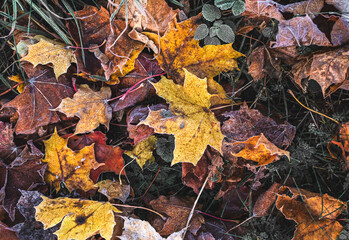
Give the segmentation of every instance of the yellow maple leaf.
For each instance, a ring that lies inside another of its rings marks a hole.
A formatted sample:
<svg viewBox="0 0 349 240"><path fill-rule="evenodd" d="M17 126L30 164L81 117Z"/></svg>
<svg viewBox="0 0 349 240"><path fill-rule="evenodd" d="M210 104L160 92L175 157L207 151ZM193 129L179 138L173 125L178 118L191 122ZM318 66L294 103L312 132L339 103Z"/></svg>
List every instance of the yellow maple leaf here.
<svg viewBox="0 0 349 240"><path fill-rule="evenodd" d="M111 201L113 199L118 199L125 203L127 199L130 194L130 185L122 184L121 185L119 181L113 181L109 179L105 180L103 180L95 184L96 187L98 187L98 192L99 192L104 195L108 198L108 201Z"/></svg>
<svg viewBox="0 0 349 240"><path fill-rule="evenodd" d="M169 24L169 28L165 35L161 38L159 44L159 38L157 34L144 32L157 46L161 45L161 50L159 56L156 58L163 70L167 72L170 78L177 82L183 83L184 77L184 73L183 68L185 68L190 72L201 78L209 78L217 75L224 71L228 71L237 68L237 63L235 59L244 55L241 53L236 51L232 48L232 44L216 45L218 46L208 45L201 48L199 45L199 41L194 39L194 36L201 14L179 23L178 24L175 17Z"/></svg>
<svg viewBox="0 0 349 240"><path fill-rule="evenodd" d="M75 134L91 132L98 127L100 123L104 125L109 129L109 123L111 119L112 115L112 109L109 105L107 101L111 96L111 91L109 87L102 87L97 93L90 89L88 85L82 84L72 98L67 98L63 99L61 103L58 107L52 110L59 111L64 113L69 117L78 116L80 119L76 127Z"/></svg>
<svg viewBox="0 0 349 240"><path fill-rule="evenodd" d="M95 169L102 165L95 160L94 149L94 144L85 147L78 151L74 151L67 147L68 139L61 138L55 129L55 131L49 140L44 141L45 147L45 158L41 160L48 163L45 174L45 180L47 183L52 182L54 188L59 192L60 186L60 182L64 182L68 190L71 191L78 189L82 189L84 191L88 191L96 188L93 181L89 177L91 169Z"/></svg>
<svg viewBox="0 0 349 240"><path fill-rule="evenodd" d="M135 159L140 167L143 168L144 164L147 162L154 162L155 160L154 155L153 157L153 152L156 148L156 143L157 139L156 137L152 135L146 139L136 144L136 145L132 151L126 151L125 154Z"/></svg>
<svg viewBox="0 0 349 240"><path fill-rule="evenodd" d="M114 216L114 212L121 212L108 202L100 202L87 200L64 198L50 199L42 195L43 200L39 205L35 207L36 211L35 216L36 220L43 223L45 229L52 227L62 222L59 230L54 233L58 236L58 240L67 240L71 239L80 240L84 240L98 233L104 238L108 240L111 239L115 223Z"/></svg>
<svg viewBox="0 0 349 240"><path fill-rule="evenodd" d="M151 111L146 119L138 124L143 124L148 125L154 128L156 133L174 134L175 138L175 146L173 164L181 162L187 162L196 165L200 159L208 145L221 152L222 141L224 137L220 129L220 124L213 114L209 109L211 105L211 97L216 95L209 94L207 90L207 79L201 79L184 69L185 77L184 86L179 85L164 77L157 83L153 84L158 95L167 100L170 105L171 112L169 113L164 110L155 111Z"/></svg>
<svg viewBox="0 0 349 240"><path fill-rule="evenodd" d="M239 153L235 154L233 152L233 155L238 157L242 157L248 160L252 160L253 161L258 162L258 165L266 165L272 162L276 161L280 159L280 156L284 155L288 157L288 159L290 159L289 152L284 150L280 149L271 142L261 133L260 135L254 136L242 142L235 142L234 145L237 144L245 144L245 146Z"/></svg>
<svg viewBox="0 0 349 240"><path fill-rule="evenodd" d="M39 42L32 45L28 45L29 52L26 56L21 59L32 63L35 67L39 64L45 65L51 63L53 64L56 80L62 74L66 73L71 63L76 63L76 60L73 49L66 49L64 44L47 38L43 36L38 35L34 37Z"/></svg>
<svg viewBox="0 0 349 240"><path fill-rule="evenodd" d="M7 78L15 82L20 83L22 83L18 85L17 88L16 88L19 93L22 93L23 92L26 85L26 84L23 79L21 75L19 74L11 76L10 76Z"/></svg>

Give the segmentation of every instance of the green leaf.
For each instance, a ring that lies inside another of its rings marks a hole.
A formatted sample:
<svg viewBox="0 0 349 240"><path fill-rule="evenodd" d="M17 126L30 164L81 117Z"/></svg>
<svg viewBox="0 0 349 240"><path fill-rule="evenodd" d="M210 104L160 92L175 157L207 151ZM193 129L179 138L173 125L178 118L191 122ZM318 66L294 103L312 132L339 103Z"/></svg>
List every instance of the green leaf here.
<svg viewBox="0 0 349 240"><path fill-rule="evenodd" d="M200 24L197 28L195 32L194 39L197 40L201 40L203 39L208 35L209 31L209 30L206 24Z"/></svg>
<svg viewBox="0 0 349 240"><path fill-rule="evenodd" d="M216 6L222 10L226 10L230 9L233 5L233 0L215 0L214 2L215 6Z"/></svg>
<svg viewBox="0 0 349 240"><path fill-rule="evenodd" d="M168 162L172 162L174 155L173 157L174 146L175 148L175 143L174 141L175 139L173 135L171 135L167 138L158 138L156 144L156 152L164 161Z"/></svg>
<svg viewBox="0 0 349 240"><path fill-rule="evenodd" d="M226 43L230 43L234 42L235 38L235 35L233 31L228 25L224 24L223 25L222 24L217 32L217 35L222 41Z"/></svg>
<svg viewBox="0 0 349 240"><path fill-rule="evenodd" d="M219 29L219 27L212 26L210 29L209 36L211 38L215 37L216 35L217 37L217 33Z"/></svg>
<svg viewBox="0 0 349 240"><path fill-rule="evenodd" d="M214 22L213 25L215 27L220 27L223 23L223 21L222 20L218 20Z"/></svg>
<svg viewBox="0 0 349 240"><path fill-rule="evenodd" d="M212 37L212 38L208 36L204 39L204 44L207 45L220 45L220 42L218 38L216 37Z"/></svg>
<svg viewBox="0 0 349 240"><path fill-rule="evenodd" d="M202 10L203 17L208 21L213 22L215 20L220 18L221 17L221 13L219 9L215 6L208 4L204 4Z"/></svg>
<svg viewBox="0 0 349 240"><path fill-rule="evenodd" d="M245 2L241 0L235 0L232 7L232 14L235 16L242 14L245 10Z"/></svg>

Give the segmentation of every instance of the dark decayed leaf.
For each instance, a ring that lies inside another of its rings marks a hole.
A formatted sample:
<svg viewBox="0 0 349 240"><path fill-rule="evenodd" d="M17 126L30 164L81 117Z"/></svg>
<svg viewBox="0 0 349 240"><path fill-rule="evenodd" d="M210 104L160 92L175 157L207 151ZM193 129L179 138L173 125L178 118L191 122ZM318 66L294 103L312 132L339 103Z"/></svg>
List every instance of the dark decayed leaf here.
<svg viewBox="0 0 349 240"><path fill-rule="evenodd" d="M43 155L33 144L32 142L28 142L28 144L25 148L9 166L0 161L0 170L4 178L0 183L1 185L1 193L4 197L3 204L4 209L8 212L12 222L15 218L15 209L17 202L21 195L20 190L33 190L36 186L40 185L45 184L44 178L43 178L46 167L47 166L40 161Z"/></svg>

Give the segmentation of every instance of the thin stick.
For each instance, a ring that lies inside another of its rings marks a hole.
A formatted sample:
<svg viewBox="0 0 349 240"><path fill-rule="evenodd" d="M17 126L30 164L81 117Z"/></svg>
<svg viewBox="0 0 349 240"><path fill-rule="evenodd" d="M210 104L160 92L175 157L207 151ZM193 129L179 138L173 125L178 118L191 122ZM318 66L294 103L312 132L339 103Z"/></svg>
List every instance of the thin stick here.
<svg viewBox="0 0 349 240"><path fill-rule="evenodd" d="M250 220L256 216L254 215L251 216L239 224L233 227L226 232L227 233L236 228L240 226Z"/></svg>
<svg viewBox="0 0 349 240"><path fill-rule="evenodd" d="M162 74L158 74L147 77L139 81L130 88L128 89L126 93L120 96L118 96L114 98L108 100L108 102L115 100L118 98L120 98L120 100L124 100L127 95L138 85L143 82L151 78L159 76L166 74L167 73L160 73Z"/></svg>
<svg viewBox="0 0 349 240"><path fill-rule="evenodd" d="M157 214L159 216L165 221L166 219L163 215L151 209L139 206L135 206L120 204L113 203L111 204L119 207L134 208L136 208L145 210L155 213L153 214Z"/></svg>
<svg viewBox="0 0 349 240"><path fill-rule="evenodd" d="M22 81L18 83L7 90L0 94L0 96L1 96L9 92L13 89L20 85L21 84L25 82L23 81Z"/></svg>
<svg viewBox="0 0 349 240"><path fill-rule="evenodd" d="M189 226L189 224L194 213L195 208L202 193L207 183L210 176L211 176L211 171L206 178L205 182L204 182L198 195L195 201L190 213L188 217L187 223L185 228L185 232L184 230L182 237L184 239L185 236L188 228Z"/></svg>
<svg viewBox="0 0 349 240"><path fill-rule="evenodd" d="M160 171L160 167L159 167L157 172L155 176L150 184L147 189L141 197L141 198L145 198L144 197L152 185L156 179Z"/></svg>
<svg viewBox="0 0 349 240"><path fill-rule="evenodd" d="M311 109L302 104L295 96L292 91L292 90L289 89L288 91L297 102L303 107L310 111L320 115L329 119L338 124L341 124L338 121L324 114Z"/></svg>
<svg viewBox="0 0 349 240"><path fill-rule="evenodd" d="M240 221L236 220L226 219L220 218L210 214L200 211L199 212L199 213L213 218L216 219L223 221L232 222L238 223Z"/></svg>

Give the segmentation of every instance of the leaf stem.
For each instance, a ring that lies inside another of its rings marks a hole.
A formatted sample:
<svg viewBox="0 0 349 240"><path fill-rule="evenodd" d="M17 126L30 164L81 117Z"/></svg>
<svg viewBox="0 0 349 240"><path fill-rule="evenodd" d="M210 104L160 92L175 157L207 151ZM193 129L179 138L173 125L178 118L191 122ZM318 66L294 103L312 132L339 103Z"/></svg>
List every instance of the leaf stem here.
<svg viewBox="0 0 349 240"><path fill-rule="evenodd" d="M137 206L128 205L120 204L112 203L112 205L119 207L134 208L136 208L146 210L158 215L159 216L165 221L166 219L163 215L151 209L145 207Z"/></svg>
<svg viewBox="0 0 349 240"><path fill-rule="evenodd" d="M108 100L108 102L115 100L119 98L121 99L119 100L124 100L127 95L138 85L143 82L151 78L159 76L166 74L165 72L163 73L162 73L150 76L143 79L139 81L130 88L129 88L125 94L118 96L114 98Z"/></svg>
<svg viewBox="0 0 349 240"><path fill-rule="evenodd" d="M13 89L20 85L21 84L25 82L23 81L22 81L18 83L7 90L0 94L0 96L4 95L9 92Z"/></svg>

